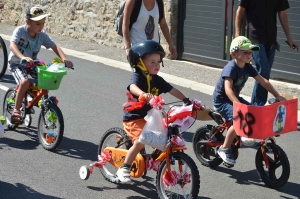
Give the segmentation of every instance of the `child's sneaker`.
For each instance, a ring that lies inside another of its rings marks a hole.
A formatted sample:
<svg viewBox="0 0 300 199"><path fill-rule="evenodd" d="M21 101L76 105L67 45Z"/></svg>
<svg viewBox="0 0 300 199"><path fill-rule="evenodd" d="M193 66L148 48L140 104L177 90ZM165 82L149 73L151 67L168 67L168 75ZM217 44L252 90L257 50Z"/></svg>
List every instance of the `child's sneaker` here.
<svg viewBox="0 0 300 199"><path fill-rule="evenodd" d="M130 178L130 167L127 167L122 165L118 170L116 174L119 179L121 183L127 184L132 182Z"/></svg>
<svg viewBox="0 0 300 199"><path fill-rule="evenodd" d="M218 155L221 157L224 162L228 164L233 165L235 164L235 159L232 153L232 152L231 148L223 149L222 150L222 146L221 145L217 151Z"/></svg>

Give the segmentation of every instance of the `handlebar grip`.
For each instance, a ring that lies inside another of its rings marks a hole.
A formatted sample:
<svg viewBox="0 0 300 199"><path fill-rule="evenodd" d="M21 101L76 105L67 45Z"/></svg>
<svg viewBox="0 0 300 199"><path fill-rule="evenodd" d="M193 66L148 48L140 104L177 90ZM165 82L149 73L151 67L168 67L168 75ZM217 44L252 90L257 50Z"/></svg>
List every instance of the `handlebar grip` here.
<svg viewBox="0 0 300 199"><path fill-rule="evenodd" d="M24 59L20 59L20 64L26 64L30 62L26 62L28 61ZM33 60L33 63L40 63L40 61L38 60Z"/></svg>
<svg viewBox="0 0 300 199"><path fill-rule="evenodd" d="M28 63L25 59L21 59L20 62L20 64L27 64Z"/></svg>

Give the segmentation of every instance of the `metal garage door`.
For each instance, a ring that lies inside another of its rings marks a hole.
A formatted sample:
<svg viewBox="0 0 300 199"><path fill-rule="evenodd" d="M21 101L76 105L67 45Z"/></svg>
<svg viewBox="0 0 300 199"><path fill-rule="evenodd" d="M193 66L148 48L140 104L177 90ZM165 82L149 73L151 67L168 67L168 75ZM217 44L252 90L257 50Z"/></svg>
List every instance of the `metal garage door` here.
<svg viewBox="0 0 300 199"><path fill-rule="evenodd" d="M182 13L183 17L183 26L182 39L183 37L181 48L182 53L180 57L183 59L196 61L211 64L224 65L225 61L224 60L225 56L224 52L225 46L225 12L226 0L183 0L179 6L185 6L184 12Z"/></svg>
<svg viewBox="0 0 300 199"><path fill-rule="evenodd" d="M228 52L232 36L234 36L234 22L236 10L240 0L179 0L178 38L177 45L178 46L179 58L211 65L222 67L230 60L230 55L225 53ZM285 42L286 38L278 19L277 25L278 27L278 42L281 46L281 52L276 52L276 55L271 75L272 78L281 78L300 82L300 52L295 51L290 49ZM290 29L293 38L299 46L300 44L300 13L299 15L300 4L300 0L289 0L290 8L287 10L289 19Z"/></svg>

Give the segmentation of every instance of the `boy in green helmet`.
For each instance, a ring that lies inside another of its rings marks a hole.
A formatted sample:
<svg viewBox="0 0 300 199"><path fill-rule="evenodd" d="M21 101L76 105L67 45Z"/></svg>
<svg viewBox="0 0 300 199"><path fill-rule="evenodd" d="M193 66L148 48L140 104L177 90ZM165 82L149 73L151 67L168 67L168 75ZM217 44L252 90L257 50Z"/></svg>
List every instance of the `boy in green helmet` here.
<svg viewBox="0 0 300 199"><path fill-rule="evenodd" d="M260 46L253 45L249 39L243 36L239 36L234 39L231 44L230 49L231 56L233 57L233 60L229 61L227 65L223 69L220 77L215 88L213 95L213 103L216 110L227 120L232 123L233 121L233 101L249 105L252 105L240 96L239 97L240 92L244 86L249 76L253 77L255 80L267 90L275 96L276 100L281 101L286 99L280 95L270 83L268 80L259 75L255 68L249 63L252 58L252 51L258 51ZM233 166L235 163L235 159L232 153L231 149L231 145L236 135L233 125L228 129L225 140L222 146L218 148L217 152L224 162L228 164Z"/></svg>

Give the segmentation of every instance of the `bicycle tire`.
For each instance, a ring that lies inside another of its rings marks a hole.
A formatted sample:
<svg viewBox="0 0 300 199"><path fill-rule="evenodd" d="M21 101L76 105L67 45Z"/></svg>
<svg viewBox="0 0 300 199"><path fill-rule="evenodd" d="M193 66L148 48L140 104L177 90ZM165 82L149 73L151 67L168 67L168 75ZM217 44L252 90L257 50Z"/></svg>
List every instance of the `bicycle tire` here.
<svg viewBox="0 0 300 199"><path fill-rule="evenodd" d="M179 165L175 165L180 161L182 168L183 166L182 171L186 171L187 174L191 174L190 181L191 182L183 183L184 179L182 178L178 180L177 181L176 185L172 186L166 187L163 181L163 175L164 175L167 168L166 159L163 160L159 167L156 178L156 186L159 197L159 198L163 199L170 198L174 198L178 199L181 198L190 199L194 199L198 198L198 194L200 189L200 175L197 167L193 159L186 154L182 152L176 152L172 154L172 158L174 158L174 164L171 164L171 171L176 171L177 174L183 173L179 171L174 167L179 166ZM175 188L175 191L179 189L178 193L176 193L169 191L173 188ZM188 185L189 189L190 190L184 191L180 190L187 187ZM183 193L186 193L186 195L179 195Z"/></svg>
<svg viewBox="0 0 300 199"><path fill-rule="evenodd" d="M6 125L8 129L13 130L14 130L19 126L16 124L12 124L10 119L12 111L13 111L14 105L9 105L7 101L7 98L12 98L14 101L16 96L16 92L15 88L9 88L6 92L4 97L3 104L3 111L4 117L6 121Z"/></svg>
<svg viewBox="0 0 300 199"><path fill-rule="evenodd" d="M256 154L255 161L256 168L260 177L265 184L267 186L274 189L278 189L286 184L289 178L290 174L290 166L288 158L286 154L283 150L282 148L275 144L271 143L267 143L266 148L269 150L265 153L267 153L267 157L269 161L270 167L271 168L266 168L266 171L264 168L264 161L262 152L261 147L259 147ZM280 168L281 165L281 171L282 171L279 177L276 176L276 170ZM267 152L273 152L274 157L273 159L271 158L269 153Z"/></svg>
<svg viewBox="0 0 300 199"><path fill-rule="evenodd" d="M197 148L197 143L200 141L206 141L210 138L212 133L211 132L208 128L207 126L203 126L199 128L198 128L195 133L192 140L193 146L193 150L197 158L201 163L203 165L207 167L213 168L221 164L223 161L219 156L215 154L215 149L211 147L207 146L201 148L203 148L200 152ZM216 141L220 142L224 142L225 139L223 135L221 134L217 134L216 137Z"/></svg>
<svg viewBox="0 0 300 199"><path fill-rule="evenodd" d="M117 144L117 140L125 139L127 137L126 133L123 129L116 127L112 128L111 128L104 133L100 141L98 149L98 154L96 155L100 155L105 147L115 147L119 144ZM113 183L117 183L120 181L119 180L116 176L117 168L110 164L110 163L106 163L102 168L99 168L101 173L106 180ZM122 145L118 148L129 149L129 146L125 144L123 145ZM112 138L112 140L110 140L108 139Z"/></svg>
<svg viewBox="0 0 300 199"><path fill-rule="evenodd" d="M6 71L8 62L8 57L6 45L4 41L0 35L0 77L1 79L4 75Z"/></svg>
<svg viewBox="0 0 300 199"><path fill-rule="evenodd" d="M55 104L51 103L47 104L47 109L42 109L39 116L37 125L38 127L38 131L37 131L40 144L44 147L43 148L49 151L53 151L54 150L58 147L62 140L64 132L64 121L62 113L58 106ZM53 132L54 136L54 141L49 142L49 141L46 136L50 133L48 132ZM47 124L48 127L49 125L50 130L44 127ZM53 114L56 114L56 119L55 117ZM43 130L46 129L45 131Z"/></svg>

